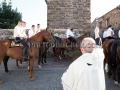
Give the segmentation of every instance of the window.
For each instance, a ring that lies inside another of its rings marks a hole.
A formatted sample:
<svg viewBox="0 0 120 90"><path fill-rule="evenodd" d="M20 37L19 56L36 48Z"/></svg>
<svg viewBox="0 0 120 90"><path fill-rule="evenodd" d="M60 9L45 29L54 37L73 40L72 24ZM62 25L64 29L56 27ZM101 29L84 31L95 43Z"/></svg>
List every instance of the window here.
<svg viewBox="0 0 120 90"><path fill-rule="evenodd" d="M99 28L102 28L102 22L103 21L99 22Z"/></svg>
<svg viewBox="0 0 120 90"><path fill-rule="evenodd" d="M106 21L106 28L110 23L110 18L107 18Z"/></svg>

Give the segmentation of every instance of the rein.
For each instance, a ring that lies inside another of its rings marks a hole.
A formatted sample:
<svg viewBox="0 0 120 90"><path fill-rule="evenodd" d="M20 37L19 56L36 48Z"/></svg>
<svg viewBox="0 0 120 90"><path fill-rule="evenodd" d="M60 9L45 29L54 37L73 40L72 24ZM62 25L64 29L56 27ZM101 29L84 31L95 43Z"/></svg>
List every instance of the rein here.
<svg viewBox="0 0 120 90"><path fill-rule="evenodd" d="M40 41L34 40L30 38L28 38L27 41L31 41L30 40L37 42L41 42Z"/></svg>

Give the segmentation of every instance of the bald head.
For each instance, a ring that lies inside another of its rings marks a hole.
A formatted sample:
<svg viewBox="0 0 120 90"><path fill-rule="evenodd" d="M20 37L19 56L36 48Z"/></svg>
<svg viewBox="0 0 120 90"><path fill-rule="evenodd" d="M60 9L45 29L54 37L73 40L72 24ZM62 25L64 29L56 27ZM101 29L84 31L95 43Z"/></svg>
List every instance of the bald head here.
<svg viewBox="0 0 120 90"><path fill-rule="evenodd" d="M92 53L94 45L95 45L95 40L93 38L87 37L88 38L84 38L81 43L80 47L81 51L83 54L86 53Z"/></svg>

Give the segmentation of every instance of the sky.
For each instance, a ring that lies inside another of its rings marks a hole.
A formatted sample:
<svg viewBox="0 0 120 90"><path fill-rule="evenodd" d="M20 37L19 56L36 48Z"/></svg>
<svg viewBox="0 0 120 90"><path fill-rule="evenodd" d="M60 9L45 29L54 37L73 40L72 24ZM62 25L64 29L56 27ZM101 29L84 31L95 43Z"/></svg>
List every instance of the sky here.
<svg viewBox="0 0 120 90"><path fill-rule="evenodd" d="M27 22L27 28L30 28L32 24L33 25L37 25L39 23L41 25L41 29L46 28L47 26L47 5L45 1L46 0L12 0L12 7L13 9L17 8L20 13L21 11L22 15L22 20L26 22ZM91 8L90 6L91 14L91 23L96 17L100 17L105 14L119 5L120 5L120 0L91 0ZM0 4L2 1L4 0L0 0ZM7 2L10 0L6 0Z"/></svg>

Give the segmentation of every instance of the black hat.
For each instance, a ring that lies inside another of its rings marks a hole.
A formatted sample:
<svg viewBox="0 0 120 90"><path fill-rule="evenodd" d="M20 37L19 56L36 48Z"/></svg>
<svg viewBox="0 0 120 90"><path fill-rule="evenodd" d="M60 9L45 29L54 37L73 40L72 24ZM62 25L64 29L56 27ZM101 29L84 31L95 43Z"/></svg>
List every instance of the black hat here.
<svg viewBox="0 0 120 90"><path fill-rule="evenodd" d="M107 28L112 27L112 24L109 24L107 27Z"/></svg>

